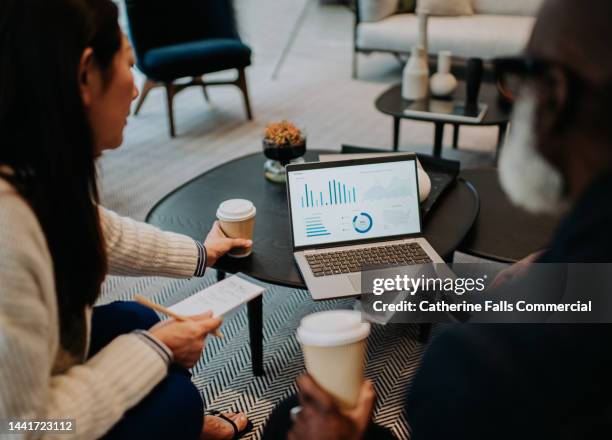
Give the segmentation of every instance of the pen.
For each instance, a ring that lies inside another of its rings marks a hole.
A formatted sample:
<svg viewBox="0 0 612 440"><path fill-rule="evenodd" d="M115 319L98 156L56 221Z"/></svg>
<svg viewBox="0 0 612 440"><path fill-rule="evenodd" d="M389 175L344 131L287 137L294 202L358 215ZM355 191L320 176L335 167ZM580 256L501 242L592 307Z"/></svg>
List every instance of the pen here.
<svg viewBox="0 0 612 440"><path fill-rule="evenodd" d="M156 303L140 295L135 295L134 300L140 304L150 308L154 310L164 314L178 321L187 321L191 319L191 318L180 315L173 312L167 308ZM215 337L222 338L223 336L221 332L218 329L212 332Z"/></svg>

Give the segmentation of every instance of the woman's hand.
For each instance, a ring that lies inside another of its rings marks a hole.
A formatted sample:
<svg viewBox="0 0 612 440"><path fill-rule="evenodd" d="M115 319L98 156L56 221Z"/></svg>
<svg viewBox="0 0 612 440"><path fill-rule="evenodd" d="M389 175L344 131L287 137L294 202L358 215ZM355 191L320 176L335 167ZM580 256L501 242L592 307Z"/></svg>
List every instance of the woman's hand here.
<svg viewBox="0 0 612 440"><path fill-rule="evenodd" d="M501 271L496 277L492 283L490 287L492 289L500 287L505 284L515 279L526 272L533 263L542 255L544 251L538 251L528 256L517 262L511 266Z"/></svg>
<svg viewBox="0 0 612 440"><path fill-rule="evenodd" d="M215 221L212 228L205 239L204 244L207 254L207 266L212 266L221 257L233 248L250 248L252 245L252 240L228 238L223 232L218 221Z"/></svg>
<svg viewBox="0 0 612 440"><path fill-rule="evenodd" d="M149 332L167 346L172 352L174 356L174 361L186 368L190 368L194 366L200 358L204 347L207 334L219 328L222 322L220 318L212 316L210 311L203 314L190 317L188 321L177 321L173 319L163 321L150 328Z"/></svg>

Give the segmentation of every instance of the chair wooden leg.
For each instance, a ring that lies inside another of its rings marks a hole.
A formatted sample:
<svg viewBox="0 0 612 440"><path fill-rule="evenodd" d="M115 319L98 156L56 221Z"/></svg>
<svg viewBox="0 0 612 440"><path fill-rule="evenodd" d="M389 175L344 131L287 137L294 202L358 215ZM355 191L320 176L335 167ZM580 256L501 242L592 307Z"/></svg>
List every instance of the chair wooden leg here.
<svg viewBox="0 0 612 440"><path fill-rule="evenodd" d="M204 97L207 102L211 101L210 100L207 90L207 87L205 83L204 78L203 76L199 77L193 77L193 85L198 85L202 87Z"/></svg>
<svg viewBox="0 0 612 440"><path fill-rule="evenodd" d="M136 106L134 113L134 115L138 115L144 102L150 91L158 85L157 83L149 79L146 79L145 83L143 84L142 89L140 93L140 97Z"/></svg>
<svg viewBox="0 0 612 440"><path fill-rule="evenodd" d="M245 71L244 69L239 69L238 78L236 84L242 92L244 100L244 103L247 115L248 121L253 119L251 107L249 98L247 81Z"/></svg>
<svg viewBox="0 0 612 440"><path fill-rule="evenodd" d="M352 79L357 79L358 75L358 53L354 48L353 52L352 63Z"/></svg>
<svg viewBox="0 0 612 440"><path fill-rule="evenodd" d="M171 137L175 137L175 130L173 110L173 99L176 92L174 84L170 82L164 83L166 89L167 105L170 134Z"/></svg>
<svg viewBox="0 0 612 440"><path fill-rule="evenodd" d="M208 94L206 85L204 79L203 75L202 77L201 77L203 94L206 102L210 102L210 98Z"/></svg>

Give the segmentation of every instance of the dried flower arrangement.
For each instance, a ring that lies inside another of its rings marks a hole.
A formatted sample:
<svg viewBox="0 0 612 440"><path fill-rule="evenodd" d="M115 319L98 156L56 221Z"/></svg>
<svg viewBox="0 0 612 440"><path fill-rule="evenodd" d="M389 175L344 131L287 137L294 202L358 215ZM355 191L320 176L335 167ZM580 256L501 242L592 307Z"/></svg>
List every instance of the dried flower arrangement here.
<svg viewBox="0 0 612 440"><path fill-rule="evenodd" d="M304 143L304 138L302 132L292 122L283 119L282 121L269 123L266 127L265 134L265 139L269 142L280 146L291 145L298 145Z"/></svg>

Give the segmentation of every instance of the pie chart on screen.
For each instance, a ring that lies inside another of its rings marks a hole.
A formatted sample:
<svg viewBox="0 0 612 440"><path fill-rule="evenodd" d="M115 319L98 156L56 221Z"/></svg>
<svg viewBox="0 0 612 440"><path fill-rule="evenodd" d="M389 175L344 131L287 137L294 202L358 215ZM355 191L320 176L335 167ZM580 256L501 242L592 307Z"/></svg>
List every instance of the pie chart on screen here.
<svg viewBox="0 0 612 440"><path fill-rule="evenodd" d="M352 222L354 230L359 233L364 234L370 231L373 225L373 220L370 214L366 212L362 212L354 216Z"/></svg>

